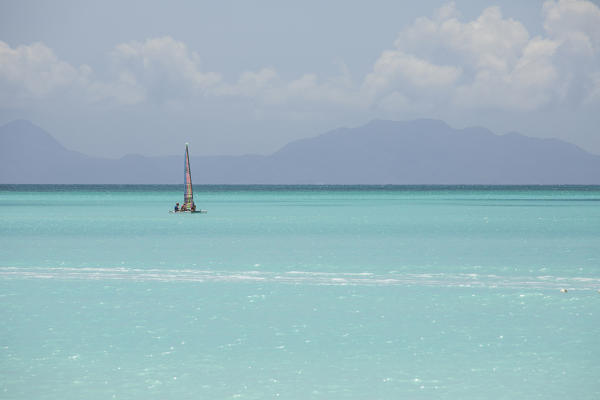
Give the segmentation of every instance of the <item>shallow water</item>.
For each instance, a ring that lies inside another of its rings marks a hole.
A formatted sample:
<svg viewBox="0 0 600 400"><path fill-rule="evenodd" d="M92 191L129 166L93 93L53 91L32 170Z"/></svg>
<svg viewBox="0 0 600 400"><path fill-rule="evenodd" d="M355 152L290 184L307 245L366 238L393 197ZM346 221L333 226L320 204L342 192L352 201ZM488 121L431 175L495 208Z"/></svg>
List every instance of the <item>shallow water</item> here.
<svg viewBox="0 0 600 400"><path fill-rule="evenodd" d="M182 196L179 186L0 186L0 292L2 308L0 389L6 399L163 399L251 399L274 398L297 399L566 398L593 399L600 397L600 317L600 187L333 187L209 186L196 188L196 202L208 215L172 215L167 212Z"/></svg>

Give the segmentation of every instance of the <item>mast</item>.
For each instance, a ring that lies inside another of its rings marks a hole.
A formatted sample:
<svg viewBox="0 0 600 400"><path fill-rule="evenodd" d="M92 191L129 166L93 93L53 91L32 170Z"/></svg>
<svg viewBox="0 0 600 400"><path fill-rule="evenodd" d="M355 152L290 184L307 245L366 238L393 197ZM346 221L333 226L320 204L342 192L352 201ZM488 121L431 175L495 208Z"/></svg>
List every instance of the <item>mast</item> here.
<svg viewBox="0 0 600 400"><path fill-rule="evenodd" d="M184 204L189 211L193 203L193 194L192 185L191 172L189 158L188 143L186 143L185 155L184 178Z"/></svg>

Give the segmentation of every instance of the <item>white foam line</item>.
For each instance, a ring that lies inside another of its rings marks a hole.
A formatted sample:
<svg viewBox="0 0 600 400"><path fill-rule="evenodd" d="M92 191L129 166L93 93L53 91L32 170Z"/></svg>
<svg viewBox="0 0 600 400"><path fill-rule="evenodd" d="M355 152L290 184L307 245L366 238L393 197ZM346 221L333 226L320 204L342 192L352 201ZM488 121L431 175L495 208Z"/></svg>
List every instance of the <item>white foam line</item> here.
<svg viewBox="0 0 600 400"><path fill-rule="evenodd" d="M220 271L181 269L145 269L120 267L116 268L101 268L85 267L81 268L63 267L52 268L36 267L0 267L0 279L26 279L103 280L155 281L166 282L274 282L288 284L324 285L341 286L345 285L366 286L427 286L446 287L551 289L564 288L582 290L600 290L600 278L543 276L531 277L504 277L492 274L484 275L469 273L408 273L404 274L395 272L383 274L366 273L293 271L285 272L235 271Z"/></svg>

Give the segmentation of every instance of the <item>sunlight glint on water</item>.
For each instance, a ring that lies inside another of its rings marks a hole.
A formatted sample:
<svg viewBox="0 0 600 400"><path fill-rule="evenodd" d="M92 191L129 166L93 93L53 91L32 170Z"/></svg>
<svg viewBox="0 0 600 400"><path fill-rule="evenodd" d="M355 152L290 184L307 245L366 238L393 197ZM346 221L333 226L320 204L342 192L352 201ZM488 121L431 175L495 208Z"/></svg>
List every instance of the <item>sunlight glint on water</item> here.
<svg viewBox="0 0 600 400"><path fill-rule="evenodd" d="M3 322L0 389L6 399L67 399L71 398L176 399L298 399L565 398L594 399L600 397L600 341L600 187L532 187L510 188L470 187L198 187L196 202L210 212L204 215L169 215L168 210L183 197L179 186L0 186L0 280Z"/></svg>

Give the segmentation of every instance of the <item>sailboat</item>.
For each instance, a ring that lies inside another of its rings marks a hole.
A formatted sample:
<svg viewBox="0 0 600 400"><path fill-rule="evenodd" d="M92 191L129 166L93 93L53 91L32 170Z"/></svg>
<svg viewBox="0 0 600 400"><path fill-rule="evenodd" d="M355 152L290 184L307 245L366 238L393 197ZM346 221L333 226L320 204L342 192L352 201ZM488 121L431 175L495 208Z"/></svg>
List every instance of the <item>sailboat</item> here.
<svg viewBox="0 0 600 400"><path fill-rule="evenodd" d="M186 143L185 148L184 173L184 201L182 205L178 210L170 211L172 213L207 213L207 210L197 210L193 198L193 191L191 175L191 169L190 167L188 143Z"/></svg>

